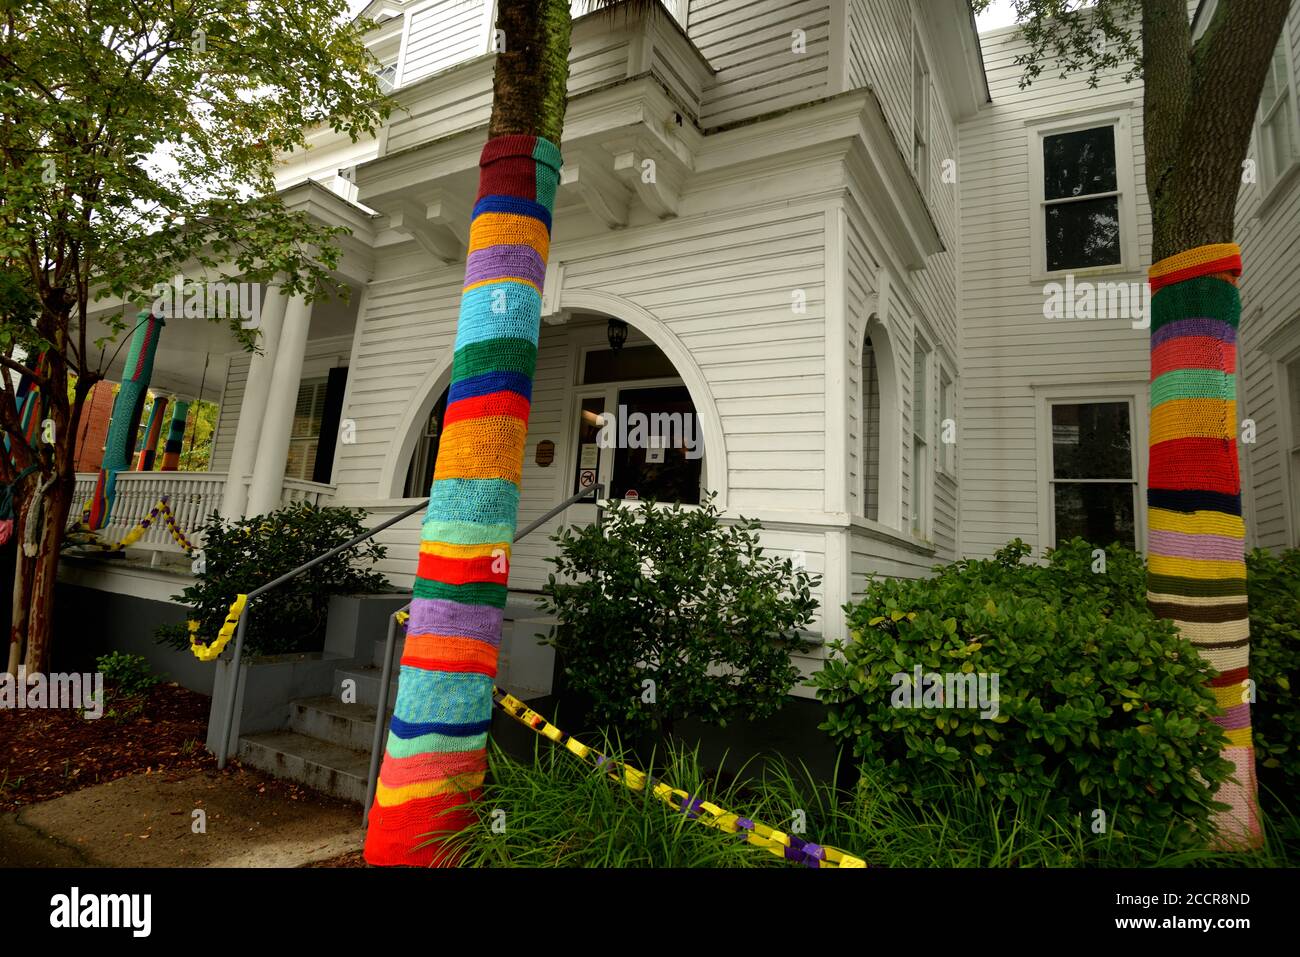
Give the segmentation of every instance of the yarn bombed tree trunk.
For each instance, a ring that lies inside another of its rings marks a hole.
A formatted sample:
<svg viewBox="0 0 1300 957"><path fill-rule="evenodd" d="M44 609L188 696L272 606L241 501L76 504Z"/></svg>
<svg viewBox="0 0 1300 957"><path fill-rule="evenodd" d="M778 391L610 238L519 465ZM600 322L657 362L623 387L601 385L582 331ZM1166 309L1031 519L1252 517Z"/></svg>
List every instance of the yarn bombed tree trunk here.
<svg viewBox="0 0 1300 957"><path fill-rule="evenodd" d="M476 796L486 770L486 742L498 656L540 324L541 294L548 254L552 212L561 161L557 146L534 136L507 136L489 140L481 156L480 188L471 223L467 263L447 407L427 513L399 677L399 688L366 839L365 858L374 865L449 863L437 842L418 847L431 833L460 831L474 820L465 803Z"/></svg>
<svg viewBox="0 0 1300 957"><path fill-rule="evenodd" d="M1216 797L1231 806L1218 820L1221 833L1231 843L1257 844L1262 836L1256 810L1256 783L1250 717L1248 673L1249 626L1238 454L1235 380L1240 299L1236 283L1241 273L1240 250L1234 243L1204 245L1157 262L1149 271L1152 292L1148 523L1148 604L1156 615L1174 621L1182 633L1220 673L1210 684L1224 715L1216 719L1229 739L1223 755L1236 767L1235 777L1221 787Z"/></svg>
<svg viewBox="0 0 1300 957"><path fill-rule="evenodd" d="M177 401L173 404L172 415L162 457L160 471L174 471L178 468L190 403L183 401Z"/></svg>
<svg viewBox="0 0 1300 957"><path fill-rule="evenodd" d="M136 471L149 471L153 469L156 451L160 436L162 423L168 404L168 398L160 396L156 397L151 407L145 433L143 448L140 450L136 467Z"/></svg>
<svg viewBox="0 0 1300 957"><path fill-rule="evenodd" d="M117 474L129 466L153 368L160 333L165 323L162 318L149 313L142 316L133 333L124 367L122 382L114 405L101 466L88 511L87 526L96 531L106 525L112 512Z"/></svg>

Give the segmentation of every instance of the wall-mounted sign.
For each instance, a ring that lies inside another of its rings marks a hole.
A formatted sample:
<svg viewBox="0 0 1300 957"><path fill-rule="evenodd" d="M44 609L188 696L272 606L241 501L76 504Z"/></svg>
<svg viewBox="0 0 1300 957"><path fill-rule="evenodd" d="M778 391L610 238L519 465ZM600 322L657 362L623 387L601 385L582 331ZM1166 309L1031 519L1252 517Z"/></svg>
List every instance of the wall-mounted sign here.
<svg viewBox="0 0 1300 957"><path fill-rule="evenodd" d="M596 483L596 471L591 469L585 469L580 472L579 481L580 488L588 488L592 486Z"/></svg>
<svg viewBox="0 0 1300 957"><path fill-rule="evenodd" d="M535 461L538 466L543 467L548 467L553 463L555 452L555 443L550 440L543 440L537 444L535 455Z"/></svg>
<svg viewBox="0 0 1300 957"><path fill-rule="evenodd" d="M594 469L598 467L599 455L599 447L594 443L586 443L581 446L579 468L582 469Z"/></svg>

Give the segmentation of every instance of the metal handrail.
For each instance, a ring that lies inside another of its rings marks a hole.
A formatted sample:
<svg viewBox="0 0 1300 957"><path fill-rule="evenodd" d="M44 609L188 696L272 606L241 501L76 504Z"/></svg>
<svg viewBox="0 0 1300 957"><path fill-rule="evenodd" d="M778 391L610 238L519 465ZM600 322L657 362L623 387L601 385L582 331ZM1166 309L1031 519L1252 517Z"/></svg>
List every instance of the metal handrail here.
<svg viewBox="0 0 1300 957"><path fill-rule="evenodd" d="M230 662L233 672L232 684L225 708L220 749L218 756L218 769L224 769L227 763L236 704L239 699L242 686L242 658L245 632L248 620L251 616L253 600L327 560L384 530L425 508L429 499L424 499L378 525L327 551L277 578L254 589L247 594L245 608L237 625L234 648Z"/></svg>
<svg viewBox="0 0 1300 957"><path fill-rule="evenodd" d="M410 609L411 602L389 615L385 649L376 709L375 729L372 739L366 798L363 807L363 828L367 825L369 809L373 803L377 785L383 735L386 729L388 700L395 649L395 639L399 616ZM591 496L596 506L596 526L601 528L604 508L600 504L604 496L605 487L600 484L595 484L570 497L515 534L513 544L518 542L571 506Z"/></svg>

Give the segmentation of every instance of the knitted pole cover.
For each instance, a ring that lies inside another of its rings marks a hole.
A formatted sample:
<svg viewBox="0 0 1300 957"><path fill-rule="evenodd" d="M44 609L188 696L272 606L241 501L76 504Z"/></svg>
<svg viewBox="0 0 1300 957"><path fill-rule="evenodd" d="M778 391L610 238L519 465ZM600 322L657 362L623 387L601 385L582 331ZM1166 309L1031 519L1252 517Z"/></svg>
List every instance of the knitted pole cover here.
<svg viewBox="0 0 1300 957"><path fill-rule="evenodd" d="M123 379L114 406L100 470L90 504L87 526L93 531L102 528L107 524L113 505L115 481L118 472L128 468L147 392L160 333L164 323L163 319L150 313L142 315L132 337L123 371Z"/></svg>
<svg viewBox="0 0 1300 957"><path fill-rule="evenodd" d="M190 403L183 401L176 401L173 405L172 416L162 458L160 471L175 471L178 467L184 436L184 432Z"/></svg>
<svg viewBox="0 0 1300 957"><path fill-rule="evenodd" d="M155 455L160 435L162 422L168 403L168 398L159 396L155 398L150 410L143 447L140 451L136 468L137 471L149 471L153 469Z"/></svg>
<svg viewBox="0 0 1300 957"><path fill-rule="evenodd" d="M1240 299L1236 283L1241 273L1240 250L1234 243L1202 246L1157 262L1149 271L1152 294L1150 408L1151 412L1148 507L1148 603L1155 615L1175 621L1181 632L1221 674L1210 683L1224 715L1217 719L1230 740L1223 755L1236 766L1235 777L1220 788L1216 798L1232 806L1219 823L1226 836L1258 838L1261 829L1255 811L1255 773L1247 689L1249 628L1238 456L1235 378Z"/></svg>
<svg viewBox="0 0 1300 957"><path fill-rule="evenodd" d="M444 865L456 863L429 834L464 830L475 818L463 805L477 796L486 771L486 744L500 641L539 331L541 299L561 157L557 146L539 137L514 135L490 139L481 154L479 194L473 212L448 402L425 522L395 706L366 839L365 860L374 865Z"/></svg>

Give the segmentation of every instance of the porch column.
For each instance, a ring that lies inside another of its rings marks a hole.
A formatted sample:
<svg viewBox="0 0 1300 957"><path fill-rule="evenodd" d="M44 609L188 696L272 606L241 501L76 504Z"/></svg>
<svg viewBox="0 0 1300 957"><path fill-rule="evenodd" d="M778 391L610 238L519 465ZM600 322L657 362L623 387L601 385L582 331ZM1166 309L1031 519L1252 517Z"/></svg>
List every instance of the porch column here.
<svg viewBox="0 0 1300 957"><path fill-rule="evenodd" d="M258 442L246 509L247 516L265 514L279 507L311 315L311 306L300 297L293 297L286 310L268 392L264 408L257 410L264 418Z"/></svg>
<svg viewBox="0 0 1300 957"><path fill-rule="evenodd" d="M260 318L261 323L260 352L253 354L240 407L235 437L220 509L220 515L230 521L244 517L247 494L245 478L252 472L263 421L288 298L281 293L278 285L268 284Z"/></svg>

